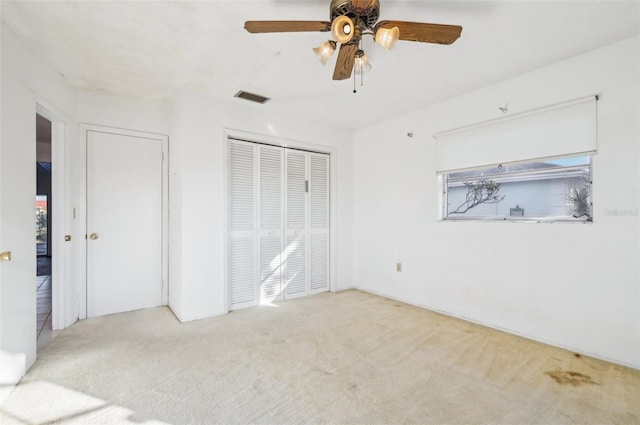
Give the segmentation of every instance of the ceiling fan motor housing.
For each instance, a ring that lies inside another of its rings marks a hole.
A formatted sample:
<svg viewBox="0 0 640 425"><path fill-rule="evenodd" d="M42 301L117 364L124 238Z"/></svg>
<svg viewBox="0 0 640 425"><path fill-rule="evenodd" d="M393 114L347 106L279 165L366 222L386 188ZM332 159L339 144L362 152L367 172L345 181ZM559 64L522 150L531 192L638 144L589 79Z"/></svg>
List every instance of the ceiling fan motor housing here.
<svg viewBox="0 0 640 425"><path fill-rule="evenodd" d="M372 29L379 18L380 12L380 5L379 0L370 0L355 2L356 5L352 4L352 0L332 0L330 7L330 18L332 21L339 16L347 16L353 19L355 18L363 23L365 28Z"/></svg>

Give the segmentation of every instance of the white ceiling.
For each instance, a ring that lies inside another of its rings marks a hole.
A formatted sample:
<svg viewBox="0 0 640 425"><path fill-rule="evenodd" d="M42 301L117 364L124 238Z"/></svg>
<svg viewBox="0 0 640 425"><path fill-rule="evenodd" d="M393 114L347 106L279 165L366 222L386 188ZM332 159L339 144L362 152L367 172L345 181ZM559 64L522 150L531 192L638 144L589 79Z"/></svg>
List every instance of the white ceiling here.
<svg viewBox="0 0 640 425"><path fill-rule="evenodd" d="M2 1L2 19L30 45L42 54L73 86L138 98L169 102L184 89L227 100L241 89L272 97L272 102L254 107L269 109L295 117L303 115L344 128L353 129L533 70L640 33L640 1L403 1L381 0L381 19L389 19L462 25L462 38L449 46L400 41L391 53L372 43L371 37L365 38L364 45L374 69L364 76L364 85L353 95L353 79L338 82L332 80L334 57L323 68L310 50L327 39L326 33L249 34L243 28L244 20L329 20L329 1L291 0L236 1L166 2L147 1L111 2Z"/></svg>

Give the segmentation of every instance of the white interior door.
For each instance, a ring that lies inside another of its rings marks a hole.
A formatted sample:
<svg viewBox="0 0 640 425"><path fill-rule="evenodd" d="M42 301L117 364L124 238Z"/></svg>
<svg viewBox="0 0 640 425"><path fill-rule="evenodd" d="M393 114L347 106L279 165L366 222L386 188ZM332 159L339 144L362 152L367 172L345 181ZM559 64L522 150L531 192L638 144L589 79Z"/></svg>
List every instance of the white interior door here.
<svg viewBox="0 0 640 425"><path fill-rule="evenodd" d="M2 73L2 124L0 142L0 253L4 253L0 257L0 404L13 385L19 381L36 359L36 296L35 277L36 273L35 214L34 204L36 188L35 157L35 104L32 99L32 94L24 86L8 81L7 73Z"/></svg>
<svg viewBox="0 0 640 425"><path fill-rule="evenodd" d="M270 303L284 298L282 279L285 256L283 250L283 149L276 147L260 146L259 149L259 216L259 258L260 280L260 297L261 303Z"/></svg>
<svg viewBox="0 0 640 425"><path fill-rule="evenodd" d="M329 290L329 212L329 155L235 140L229 140L228 170L229 186L228 204L229 224L228 271L229 305L231 310L254 305L304 296Z"/></svg>
<svg viewBox="0 0 640 425"><path fill-rule="evenodd" d="M91 317L163 305L163 245L164 241L163 194L164 169L163 164L164 140L98 131L88 131L86 150L86 198L87 238L86 242L87 272L87 316Z"/></svg>
<svg viewBox="0 0 640 425"><path fill-rule="evenodd" d="M308 187L307 171L308 167L307 162L308 155L304 152L286 149L285 153L286 163L286 247L285 251L286 261L284 278L285 292L285 298L293 298L308 295L308 259L307 255L308 249L307 227L308 221L307 191Z"/></svg>
<svg viewBox="0 0 640 425"><path fill-rule="evenodd" d="M323 154L310 153L309 190L309 210L310 222L309 226L310 250L309 260L310 278L309 292L313 294L329 290L329 174L329 155Z"/></svg>
<svg viewBox="0 0 640 425"><path fill-rule="evenodd" d="M229 215L229 257L228 264L229 298L230 310L253 305L257 303L256 266L257 255L255 246L256 234L256 182L255 176L256 161L255 157L256 145L237 141L231 141L229 147L229 193L228 197Z"/></svg>

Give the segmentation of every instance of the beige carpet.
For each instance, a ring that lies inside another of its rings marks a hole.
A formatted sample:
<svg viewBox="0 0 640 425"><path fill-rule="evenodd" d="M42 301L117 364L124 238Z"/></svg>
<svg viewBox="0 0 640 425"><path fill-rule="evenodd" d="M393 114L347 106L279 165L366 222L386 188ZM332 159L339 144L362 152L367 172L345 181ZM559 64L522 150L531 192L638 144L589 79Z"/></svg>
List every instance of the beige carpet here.
<svg viewBox="0 0 640 425"><path fill-rule="evenodd" d="M319 423L352 424L448 423L640 424L640 372L589 358L355 290L336 294L330 293L281 303L276 307L258 307L241 310L222 317L180 324L166 307L81 321L63 331L39 355L37 363L0 408L1 424L79 423L172 424L296 424Z"/></svg>

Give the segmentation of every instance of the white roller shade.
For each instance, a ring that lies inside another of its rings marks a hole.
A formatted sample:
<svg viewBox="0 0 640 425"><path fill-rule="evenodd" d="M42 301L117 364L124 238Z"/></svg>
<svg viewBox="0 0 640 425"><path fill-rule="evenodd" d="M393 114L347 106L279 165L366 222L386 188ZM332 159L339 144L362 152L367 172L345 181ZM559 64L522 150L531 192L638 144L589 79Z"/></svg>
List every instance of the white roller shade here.
<svg viewBox="0 0 640 425"><path fill-rule="evenodd" d="M445 173L455 170L483 167L494 165L542 158L595 153L597 146L597 96L590 96L572 101L457 129L440 133L435 135L436 173Z"/></svg>

